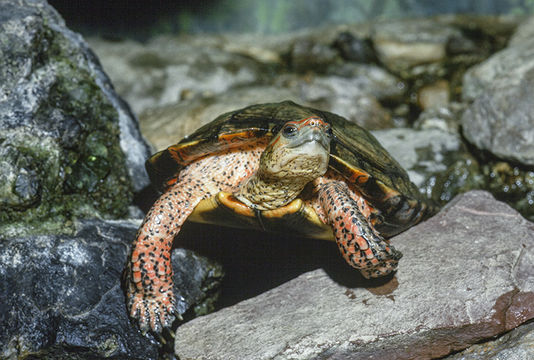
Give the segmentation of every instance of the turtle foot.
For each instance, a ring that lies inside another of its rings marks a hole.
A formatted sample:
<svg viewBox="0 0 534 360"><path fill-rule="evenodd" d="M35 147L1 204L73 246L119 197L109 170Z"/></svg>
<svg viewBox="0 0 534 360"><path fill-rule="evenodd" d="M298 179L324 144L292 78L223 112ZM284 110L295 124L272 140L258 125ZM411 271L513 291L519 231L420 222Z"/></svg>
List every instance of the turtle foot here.
<svg viewBox="0 0 534 360"><path fill-rule="evenodd" d="M157 291L161 293L156 296L151 294L147 294L137 291L131 291L135 284L130 284L130 288L128 292L128 305L131 318L138 320L140 330L144 333L150 330L155 333L160 333L165 328L169 328L177 315L180 319L181 316L177 314L173 292L171 290L163 291Z"/></svg>
<svg viewBox="0 0 534 360"><path fill-rule="evenodd" d="M378 254L374 254L374 260L378 260L376 264L372 261L365 267L360 269L361 275L368 279L382 277L387 275L397 270L399 260L402 258L402 253L389 245L385 244L386 248L382 251L381 250Z"/></svg>

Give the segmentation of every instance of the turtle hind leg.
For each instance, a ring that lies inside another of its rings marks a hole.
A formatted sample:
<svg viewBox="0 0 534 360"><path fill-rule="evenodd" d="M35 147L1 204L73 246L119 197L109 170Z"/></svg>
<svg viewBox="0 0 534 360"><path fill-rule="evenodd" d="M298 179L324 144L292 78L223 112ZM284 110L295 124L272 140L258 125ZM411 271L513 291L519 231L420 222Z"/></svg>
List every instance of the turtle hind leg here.
<svg viewBox="0 0 534 360"><path fill-rule="evenodd" d="M391 246L373 227L365 215L369 209L364 209L368 205L364 199L354 199L347 185L341 181L330 181L320 185L319 192L319 201L326 215L327 220L332 227L339 249L347 263L361 272L365 278L374 278L384 276L396 270L402 254Z"/></svg>

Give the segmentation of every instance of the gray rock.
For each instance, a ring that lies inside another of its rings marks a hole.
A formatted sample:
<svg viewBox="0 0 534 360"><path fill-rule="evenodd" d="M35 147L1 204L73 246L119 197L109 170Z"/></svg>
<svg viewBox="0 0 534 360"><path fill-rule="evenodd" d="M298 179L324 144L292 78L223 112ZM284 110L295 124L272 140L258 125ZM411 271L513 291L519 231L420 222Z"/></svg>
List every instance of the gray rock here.
<svg viewBox="0 0 534 360"><path fill-rule="evenodd" d="M444 358L448 360L528 360L534 358L534 328L533 322L521 326L500 337L496 340L474 345L467 349L457 354Z"/></svg>
<svg viewBox="0 0 534 360"><path fill-rule="evenodd" d="M413 127L418 130L435 129L455 134L459 134L460 130L459 131L461 115L467 106L463 103L453 102L445 106L441 106L429 109L422 112L414 123Z"/></svg>
<svg viewBox="0 0 534 360"><path fill-rule="evenodd" d="M421 130L415 130L408 128L390 129L373 131L372 133L378 140L409 174L410 178L419 188L423 188L425 181L433 174L445 171L449 165L453 162L452 158L455 158L463 149L461 140L457 135L435 129Z"/></svg>
<svg viewBox="0 0 534 360"><path fill-rule="evenodd" d="M255 84L265 75L261 63L241 54L221 49L221 44L225 40L214 37L162 37L151 39L146 45L131 41L121 42L111 42L99 39L91 39L91 45L102 60L104 68L109 74L118 91L130 104L137 114L148 108L172 104L191 97L211 95L222 93L233 87Z"/></svg>
<svg viewBox="0 0 534 360"><path fill-rule="evenodd" d="M398 273L387 282L367 282L361 279L357 285L347 286L337 282L322 269L311 271L253 298L189 322L178 328L176 335L175 352L182 358L209 359L362 359L412 358L425 359L440 357L511 329L534 317L534 226L505 204L496 201L487 193L478 191L461 195L436 216L396 237L392 241L404 254Z"/></svg>
<svg viewBox="0 0 534 360"><path fill-rule="evenodd" d="M527 42L527 43L531 41L534 35L534 16L530 16L530 17L522 22L517 28L515 32L511 38L509 42L509 46L521 45L523 43Z"/></svg>
<svg viewBox="0 0 534 360"><path fill-rule="evenodd" d="M102 71L96 58L81 37L66 28L63 19L44 1L8 1L0 2L0 59L3 65L0 70L0 151L2 155L0 171L0 203L2 207L0 214L0 231L5 233L51 231L64 228L64 223L73 216L86 216L118 217L127 214L134 190L140 190L149 183L143 164L149 150L138 130L137 124L126 105L115 94L107 77ZM15 223L33 223L29 226L16 227Z"/></svg>
<svg viewBox="0 0 534 360"><path fill-rule="evenodd" d="M397 73L410 73L412 68L418 65L424 64L441 63L446 60L447 52L447 44L453 38L459 38L463 37L460 31L451 26L427 19L412 20L406 21L407 20L380 22L374 24L371 38L379 60L389 69Z"/></svg>
<svg viewBox="0 0 534 360"><path fill-rule="evenodd" d="M129 321L120 279L127 260L130 244L136 233L139 222L87 220L76 224L77 232L73 235L45 235L16 238L0 237L0 301L2 308L0 315L0 357L4 359L16 359L37 351L42 356L61 359L69 357L80 359L111 358L158 359L158 344L152 335L143 336L134 324ZM221 268L185 250L175 250L172 257L174 271L175 293L180 294L178 308L182 314L193 306L203 308L213 301L221 274Z"/></svg>
<svg viewBox="0 0 534 360"><path fill-rule="evenodd" d="M531 91L534 85L534 57L529 60L531 69L522 73L511 71L508 75L506 80L502 81L497 78L479 95L463 114L462 121L463 132L466 138L478 148L489 151L500 158L517 162L530 166L534 165L534 104ZM504 65L494 64L500 67Z"/></svg>

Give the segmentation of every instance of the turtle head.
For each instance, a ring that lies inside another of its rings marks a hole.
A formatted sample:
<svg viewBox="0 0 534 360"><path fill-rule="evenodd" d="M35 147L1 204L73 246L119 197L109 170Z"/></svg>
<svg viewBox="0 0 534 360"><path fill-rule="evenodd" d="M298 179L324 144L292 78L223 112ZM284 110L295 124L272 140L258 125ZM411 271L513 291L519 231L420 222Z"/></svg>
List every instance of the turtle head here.
<svg viewBox="0 0 534 360"><path fill-rule="evenodd" d="M301 120L286 122L270 142L261 156L259 169L263 176L281 179L300 179L306 183L320 176L324 175L328 167L330 147L330 141L332 136L331 127L328 123L319 117L312 116Z"/></svg>

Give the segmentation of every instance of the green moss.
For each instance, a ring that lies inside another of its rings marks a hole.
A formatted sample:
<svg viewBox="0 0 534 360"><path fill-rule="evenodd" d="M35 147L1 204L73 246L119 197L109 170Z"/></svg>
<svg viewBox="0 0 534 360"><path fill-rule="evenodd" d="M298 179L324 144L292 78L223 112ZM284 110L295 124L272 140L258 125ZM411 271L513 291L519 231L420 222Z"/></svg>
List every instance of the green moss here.
<svg viewBox="0 0 534 360"><path fill-rule="evenodd" d="M125 157L120 147L118 113L104 95L87 69L84 57L79 50L60 35L45 28L43 40L32 57L39 60L32 74L37 79L54 80L48 89L38 89L46 94L39 93L36 98L41 102L32 119L41 130L36 132L26 126L0 132L0 150L5 153L9 147L15 155L10 162L11 168L0 172L0 178L7 180L0 189L0 233L20 233L19 227L30 233L70 232L72 220L77 217L121 218L126 215L133 196L132 187L126 168Z"/></svg>

